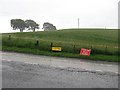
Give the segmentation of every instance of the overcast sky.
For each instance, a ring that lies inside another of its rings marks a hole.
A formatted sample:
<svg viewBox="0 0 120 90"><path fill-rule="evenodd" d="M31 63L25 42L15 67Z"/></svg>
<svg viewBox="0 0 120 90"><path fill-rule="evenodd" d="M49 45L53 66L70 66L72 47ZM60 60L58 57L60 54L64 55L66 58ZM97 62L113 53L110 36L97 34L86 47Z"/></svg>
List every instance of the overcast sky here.
<svg viewBox="0 0 120 90"><path fill-rule="evenodd" d="M0 23L1 21L0 29L0 33L8 32L12 32L13 31L11 27L10 26L10 20L13 19L21 19L25 20L27 19L31 19L35 21L39 24L40 24L40 30L43 30L41 29L44 22L49 22L56 26L58 28L56 29L71 28L77 28L77 20L79 17L80 21L80 28L106 28L104 27L111 28L117 28L118 26L118 1L120 0L0 0ZM19 31L18 29L17 31Z"/></svg>

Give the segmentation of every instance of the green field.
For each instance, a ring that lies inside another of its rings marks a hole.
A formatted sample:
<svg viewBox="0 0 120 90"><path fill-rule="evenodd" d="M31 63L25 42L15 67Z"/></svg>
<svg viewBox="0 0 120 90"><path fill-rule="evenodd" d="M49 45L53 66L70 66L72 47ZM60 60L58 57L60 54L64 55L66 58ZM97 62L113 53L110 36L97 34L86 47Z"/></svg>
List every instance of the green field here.
<svg viewBox="0 0 120 90"><path fill-rule="evenodd" d="M2 34L2 38L3 50L12 50L9 48L13 48L12 51L14 51L14 48L19 48L24 49L22 48L27 48L26 50L28 49L37 50L37 52L43 51L46 52L55 53L52 55L61 56L65 56L63 54L68 53L66 54L70 54L66 56L70 57L72 54L72 57L83 58L83 56L80 56L79 53L81 48L85 48L90 49L92 50L91 55L91 57L94 56L97 56L95 57L94 59L97 59L101 60L100 57L102 55L107 56L105 57L110 57L112 58L113 61L117 61L117 57L119 52L118 49L118 30L106 29L65 29L67 30L49 31L32 32L14 33L6 33ZM53 43L53 46L61 46L63 50L60 55L56 55L60 53L58 52L52 52L51 49L51 43ZM39 44L36 44L37 39L39 42ZM110 58L109 59L105 58L105 60L109 61ZM11 38L9 38L9 35L11 35ZM91 60L92 58L89 57ZM116 57L114 58L111 57ZM17 51L16 49L15 51ZM40 54L42 54L41 52Z"/></svg>

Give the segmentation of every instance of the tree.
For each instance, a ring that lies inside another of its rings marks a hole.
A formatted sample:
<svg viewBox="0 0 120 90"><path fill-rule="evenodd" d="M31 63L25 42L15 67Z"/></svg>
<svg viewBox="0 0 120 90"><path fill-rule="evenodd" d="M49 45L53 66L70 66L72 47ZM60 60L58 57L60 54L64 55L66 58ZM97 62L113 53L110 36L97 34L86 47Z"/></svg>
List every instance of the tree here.
<svg viewBox="0 0 120 90"><path fill-rule="evenodd" d="M35 21L31 20L26 20L25 22L28 29L29 30L33 30L34 33L35 31L35 29L39 29L39 23L38 25Z"/></svg>
<svg viewBox="0 0 120 90"><path fill-rule="evenodd" d="M11 22L11 27L13 27L13 30L19 29L21 33L22 31L23 33L23 31L26 27L26 25L24 21L25 20L19 19L12 19Z"/></svg>
<svg viewBox="0 0 120 90"><path fill-rule="evenodd" d="M53 24L46 22L43 24L43 27L44 31L49 31L56 30L56 28Z"/></svg>

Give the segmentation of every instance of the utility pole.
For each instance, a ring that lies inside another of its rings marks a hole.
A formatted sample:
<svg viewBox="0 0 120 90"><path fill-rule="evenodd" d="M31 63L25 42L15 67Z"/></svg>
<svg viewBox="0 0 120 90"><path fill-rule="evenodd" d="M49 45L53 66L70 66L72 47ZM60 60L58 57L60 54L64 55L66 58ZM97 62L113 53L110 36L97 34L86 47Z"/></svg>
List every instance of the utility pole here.
<svg viewBox="0 0 120 90"><path fill-rule="evenodd" d="M120 29L120 0L118 3L118 29Z"/></svg>
<svg viewBox="0 0 120 90"><path fill-rule="evenodd" d="M78 19L78 30L79 28L79 17Z"/></svg>

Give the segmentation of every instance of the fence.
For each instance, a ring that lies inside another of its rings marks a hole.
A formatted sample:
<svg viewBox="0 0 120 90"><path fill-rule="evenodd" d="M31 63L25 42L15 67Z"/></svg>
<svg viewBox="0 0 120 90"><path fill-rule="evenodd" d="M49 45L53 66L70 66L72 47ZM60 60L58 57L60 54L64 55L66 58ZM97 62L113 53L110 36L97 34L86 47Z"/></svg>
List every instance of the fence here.
<svg viewBox="0 0 120 90"><path fill-rule="evenodd" d="M62 47L62 52L75 53L79 53L82 47L83 48L91 49L91 54L100 54L115 55L120 55L120 51L119 53L118 49L111 49L111 47L107 46L97 47L99 46L91 45L85 45L87 46L80 44L81 45L73 44L60 43L52 42L48 42L36 39L37 40L33 39L29 39L15 38L10 35L7 37L3 37L2 40L2 45L6 46L15 47L29 48L42 50L43 51L51 51L51 47L56 46Z"/></svg>

